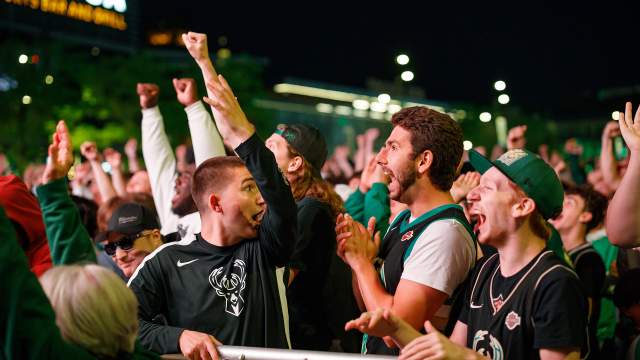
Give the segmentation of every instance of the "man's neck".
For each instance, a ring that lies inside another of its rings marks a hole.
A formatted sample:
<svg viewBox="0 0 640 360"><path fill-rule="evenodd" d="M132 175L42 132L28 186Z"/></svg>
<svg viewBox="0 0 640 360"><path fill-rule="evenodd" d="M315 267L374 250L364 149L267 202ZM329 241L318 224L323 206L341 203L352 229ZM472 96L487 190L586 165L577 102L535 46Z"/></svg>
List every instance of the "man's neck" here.
<svg viewBox="0 0 640 360"><path fill-rule="evenodd" d="M504 244L497 249L500 257L500 268L501 274L505 277L511 276L515 274L523 268L541 252L546 247L546 240L539 237L532 233L528 224L523 224L514 233L510 234Z"/></svg>
<svg viewBox="0 0 640 360"><path fill-rule="evenodd" d="M586 242L586 227L578 223L577 225L569 229L563 231L559 231L564 248L567 252L572 250Z"/></svg>
<svg viewBox="0 0 640 360"><path fill-rule="evenodd" d="M450 204L454 204L452 196L448 191L444 192L437 189L430 184L424 184L420 187L416 183L411 190L414 194L413 201L407 204L413 218L417 218L423 214L440 206Z"/></svg>
<svg viewBox="0 0 640 360"><path fill-rule="evenodd" d="M221 247L225 247L234 245L242 241L242 238L229 234L221 220L216 217L212 218L210 215L201 216L201 235L204 240L213 245ZM209 219L204 217L209 216Z"/></svg>

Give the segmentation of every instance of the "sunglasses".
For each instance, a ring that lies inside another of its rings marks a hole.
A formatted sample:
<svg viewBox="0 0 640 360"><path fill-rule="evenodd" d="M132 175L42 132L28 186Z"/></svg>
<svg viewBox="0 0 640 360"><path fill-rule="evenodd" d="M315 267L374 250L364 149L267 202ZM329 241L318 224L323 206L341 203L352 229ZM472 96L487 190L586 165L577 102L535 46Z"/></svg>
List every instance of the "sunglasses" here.
<svg viewBox="0 0 640 360"><path fill-rule="evenodd" d="M133 236L124 236L118 241L114 242L110 242L104 245L104 250L106 254L110 256L114 256L118 247L126 251L131 250L135 241L139 238L146 236L146 233L142 232L138 234Z"/></svg>

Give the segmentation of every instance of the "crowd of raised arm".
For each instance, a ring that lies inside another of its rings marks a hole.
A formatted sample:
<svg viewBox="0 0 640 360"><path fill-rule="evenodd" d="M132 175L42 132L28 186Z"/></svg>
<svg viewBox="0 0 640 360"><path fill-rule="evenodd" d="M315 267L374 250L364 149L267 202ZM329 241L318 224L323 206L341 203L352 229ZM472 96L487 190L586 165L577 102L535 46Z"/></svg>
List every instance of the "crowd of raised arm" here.
<svg viewBox="0 0 640 360"><path fill-rule="evenodd" d="M191 141L172 145L161 110L159 85L141 81L131 93L141 110L140 132L121 145L100 149L94 140L75 145L65 120L59 120L52 135L45 164L30 164L21 177L11 173L7 155L0 155L0 271L6 283L0 295L1 358L153 359L165 354L180 354L189 359L220 359L219 345L390 355L405 359L592 359L640 355L640 129L640 111L627 102L619 120L603 124L599 155L586 159L583 142L570 137L559 150L543 144L535 152L527 148L527 125L511 127L504 148L495 145L489 157L484 147L464 151L462 127L448 115L426 107L407 107L393 114L389 135L374 127L355 136L355 149L343 144L330 149L322 132L310 124L282 124L262 139L224 75L218 73L209 54L206 34L189 32L182 35L183 44L201 72L204 84L190 78L171 78L177 102L183 107ZM625 143L625 156L617 156L621 140Z"/></svg>

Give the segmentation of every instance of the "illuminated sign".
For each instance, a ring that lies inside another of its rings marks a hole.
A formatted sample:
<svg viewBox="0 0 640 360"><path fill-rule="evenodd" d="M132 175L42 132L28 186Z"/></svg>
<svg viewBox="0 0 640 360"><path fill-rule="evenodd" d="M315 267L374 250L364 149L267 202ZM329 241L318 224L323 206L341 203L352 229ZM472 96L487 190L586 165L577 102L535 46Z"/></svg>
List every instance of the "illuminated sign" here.
<svg viewBox="0 0 640 360"><path fill-rule="evenodd" d="M127 25L124 14L127 10L126 0L86 0L86 2L61 0L5 0L6 3L26 7L43 12L62 16L76 20L94 24L99 26L103 26L119 30L127 30Z"/></svg>

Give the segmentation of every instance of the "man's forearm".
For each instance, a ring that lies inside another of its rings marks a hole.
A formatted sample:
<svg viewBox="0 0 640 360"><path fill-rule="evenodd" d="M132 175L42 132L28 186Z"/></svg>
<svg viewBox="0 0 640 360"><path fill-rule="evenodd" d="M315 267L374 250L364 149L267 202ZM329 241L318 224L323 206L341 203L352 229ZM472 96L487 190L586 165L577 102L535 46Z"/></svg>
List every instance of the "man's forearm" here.
<svg viewBox="0 0 640 360"><path fill-rule="evenodd" d="M179 339L184 329L177 327L167 326L156 324L139 318L139 339L141 344L147 349L155 352L159 354L171 354L180 353L179 343Z"/></svg>
<svg viewBox="0 0 640 360"><path fill-rule="evenodd" d="M379 276L374 267L371 263L364 259L351 263L353 273L355 274L362 299L368 311L373 311L379 308L386 308L391 309L393 305L393 296L386 292L379 279Z"/></svg>
<svg viewBox="0 0 640 360"><path fill-rule="evenodd" d="M100 161L90 161L91 168L97 184L99 192L103 202L106 202L110 199L116 196L116 192L108 176L102 168Z"/></svg>
<svg viewBox="0 0 640 360"><path fill-rule="evenodd" d="M209 114L200 100L195 103L184 108L187 115L189 128L192 140L196 166L200 165L204 161L212 157L225 155L225 149L220 135L216 127Z"/></svg>
<svg viewBox="0 0 640 360"><path fill-rule="evenodd" d="M112 173L112 179L113 187L118 196L127 196L125 180L121 170L122 169L116 168L112 168L111 175Z"/></svg>
<svg viewBox="0 0 640 360"><path fill-rule="evenodd" d="M606 220L606 229L608 237L611 243L617 246L628 248L640 246L640 154L631 154L631 156L627 171L622 179L618 188L608 208Z"/></svg>
<svg viewBox="0 0 640 360"><path fill-rule="evenodd" d="M613 142L611 138L604 138L602 141L601 154L600 158L603 177L605 181L611 189L615 189L619 186L620 182L620 176L617 167L617 162L614 155L613 150Z"/></svg>

